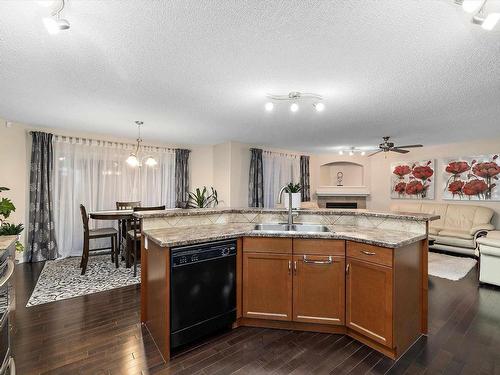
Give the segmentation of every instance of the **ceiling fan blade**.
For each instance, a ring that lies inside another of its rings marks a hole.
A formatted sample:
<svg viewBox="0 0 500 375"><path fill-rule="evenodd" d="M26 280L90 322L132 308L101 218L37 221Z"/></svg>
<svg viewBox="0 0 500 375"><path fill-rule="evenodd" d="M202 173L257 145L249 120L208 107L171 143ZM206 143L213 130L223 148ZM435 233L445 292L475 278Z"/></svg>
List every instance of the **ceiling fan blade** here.
<svg viewBox="0 0 500 375"><path fill-rule="evenodd" d="M370 157L379 153L383 151L384 150L379 149L381 150L375 151L375 152L368 155L368 157Z"/></svg>
<svg viewBox="0 0 500 375"><path fill-rule="evenodd" d="M402 149L398 147L395 147L389 150L390 151L391 151L404 154L409 153L409 151L407 150Z"/></svg>
<svg viewBox="0 0 500 375"><path fill-rule="evenodd" d="M423 147L423 145L419 144L414 144L416 145L411 145L397 146L397 148L402 148L400 149L409 148Z"/></svg>

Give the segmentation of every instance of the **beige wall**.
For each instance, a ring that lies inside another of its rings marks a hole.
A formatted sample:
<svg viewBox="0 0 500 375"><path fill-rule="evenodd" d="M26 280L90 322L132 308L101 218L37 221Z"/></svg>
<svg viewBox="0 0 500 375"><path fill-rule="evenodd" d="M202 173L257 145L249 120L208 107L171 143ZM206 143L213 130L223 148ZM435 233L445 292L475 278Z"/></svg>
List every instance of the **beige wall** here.
<svg viewBox="0 0 500 375"><path fill-rule="evenodd" d="M7 127L5 120L0 118L0 186L6 186L12 189L5 195L12 199L16 207L16 212L11 216L12 221L26 224L28 219L29 185L29 171L28 166L30 158L31 142L29 131L34 130L51 132L55 134L98 139L121 142L132 143L136 140L105 135L79 132L72 132L67 130L46 128L36 128L12 122L11 127ZM153 144L159 146L188 148L192 150L190 157L190 187L207 186L213 186L213 147L209 145L187 145ZM151 144L149 141L144 144Z"/></svg>
<svg viewBox="0 0 500 375"><path fill-rule="evenodd" d="M8 220L15 223L24 223L26 227L26 217L28 197L28 180L28 170L29 150L26 149L27 135L24 127L14 124L7 128L5 121L0 118L0 186L4 186L12 189L1 194L2 197L6 197L11 199L16 207L16 211L11 216ZM22 233L24 238L25 232Z"/></svg>
<svg viewBox="0 0 500 375"><path fill-rule="evenodd" d="M352 156L344 155L340 155L337 153L330 153L326 154L319 154L311 156L310 163L311 185L311 192L313 194L313 199L316 199L315 194L318 187L323 185L321 181L321 166L332 163L355 163L359 165L363 168L363 174L362 178L363 182L363 186L370 186L371 171L370 166L370 161L367 157L356 154ZM336 172L335 174L335 182L336 180ZM347 183L343 184L347 187Z"/></svg>
<svg viewBox="0 0 500 375"><path fill-rule="evenodd" d="M494 224L500 229L500 202L457 201L443 200L442 197L444 188L442 182L440 174L443 168L440 158L451 158L461 156L470 156L496 153L500 153L500 139L493 140L487 140L430 146L417 149L412 149L410 153L402 156L394 153L390 153L386 155L379 154L370 158L370 164L372 172L371 194L367 203L369 209L380 210L385 210L389 209L390 205L398 201L390 198L390 192L391 188L390 181L390 164L393 162L409 160L436 159L437 163L436 168L436 198L428 202L437 202L454 203L464 205L480 205L489 207L496 211Z"/></svg>
<svg viewBox="0 0 500 375"><path fill-rule="evenodd" d="M364 168L362 165L352 162L333 162L320 166L320 186L333 186L337 185L338 181L338 177L337 176L340 171L343 175L342 176L342 184L345 186L364 186Z"/></svg>

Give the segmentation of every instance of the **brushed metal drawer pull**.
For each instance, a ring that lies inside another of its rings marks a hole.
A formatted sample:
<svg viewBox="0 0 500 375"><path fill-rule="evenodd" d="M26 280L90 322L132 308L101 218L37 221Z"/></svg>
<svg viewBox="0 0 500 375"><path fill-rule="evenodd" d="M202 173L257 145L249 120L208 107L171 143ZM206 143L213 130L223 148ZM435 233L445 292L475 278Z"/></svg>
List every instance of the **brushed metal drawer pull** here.
<svg viewBox="0 0 500 375"><path fill-rule="evenodd" d="M364 251L364 250L360 252L366 255L371 256L376 255L376 253L374 252Z"/></svg>
<svg viewBox="0 0 500 375"><path fill-rule="evenodd" d="M289 260L288 263L288 273L291 274L292 264L291 260Z"/></svg>
<svg viewBox="0 0 500 375"><path fill-rule="evenodd" d="M303 261L304 263L315 264L331 264L333 263L333 259L332 256L329 256L327 261L316 261L307 259L307 256L305 255L303 255Z"/></svg>

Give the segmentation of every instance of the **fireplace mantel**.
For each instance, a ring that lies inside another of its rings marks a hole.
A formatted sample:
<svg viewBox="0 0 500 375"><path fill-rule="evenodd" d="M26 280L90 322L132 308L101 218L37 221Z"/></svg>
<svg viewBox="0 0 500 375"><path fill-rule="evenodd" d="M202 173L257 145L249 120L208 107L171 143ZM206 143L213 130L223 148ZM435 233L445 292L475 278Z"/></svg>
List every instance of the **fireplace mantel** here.
<svg viewBox="0 0 500 375"><path fill-rule="evenodd" d="M365 186L320 186L315 193L319 197L353 196L360 197L366 197L370 195L369 189Z"/></svg>
<svg viewBox="0 0 500 375"><path fill-rule="evenodd" d="M343 205L350 203L355 203L358 208L366 208L366 200L370 193L368 187L364 186L321 186L317 189L316 193L318 204L321 208L327 207L327 204L337 203Z"/></svg>

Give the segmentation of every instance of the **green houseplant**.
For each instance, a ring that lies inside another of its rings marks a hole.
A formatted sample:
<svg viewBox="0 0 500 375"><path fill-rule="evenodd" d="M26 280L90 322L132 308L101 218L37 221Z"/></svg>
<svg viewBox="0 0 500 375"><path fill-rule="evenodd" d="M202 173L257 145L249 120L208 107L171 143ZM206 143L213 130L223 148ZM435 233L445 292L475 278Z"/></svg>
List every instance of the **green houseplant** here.
<svg viewBox="0 0 500 375"><path fill-rule="evenodd" d="M217 190L212 187L208 190L205 185L202 190L200 188L196 188L195 192L190 192L189 195L188 208L203 208L216 207L219 203L217 194Z"/></svg>
<svg viewBox="0 0 500 375"><path fill-rule="evenodd" d="M5 221L9 218L10 214L16 210L15 206L9 198L3 197L0 200L0 236L7 235L14 235L19 236L24 229L23 224L15 224ZM21 251L25 248L23 246L18 240L16 243L16 250ZM0 186L0 193L10 190L9 188Z"/></svg>
<svg viewBox="0 0 500 375"><path fill-rule="evenodd" d="M295 184L291 181L290 183L286 185L285 192L291 194L292 196L292 209L299 209L301 206L301 195L300 191L303 189L299 183ZM286 196L284 198L284 207L288 209L290 203L289 198L290 197Z"/></svg>

